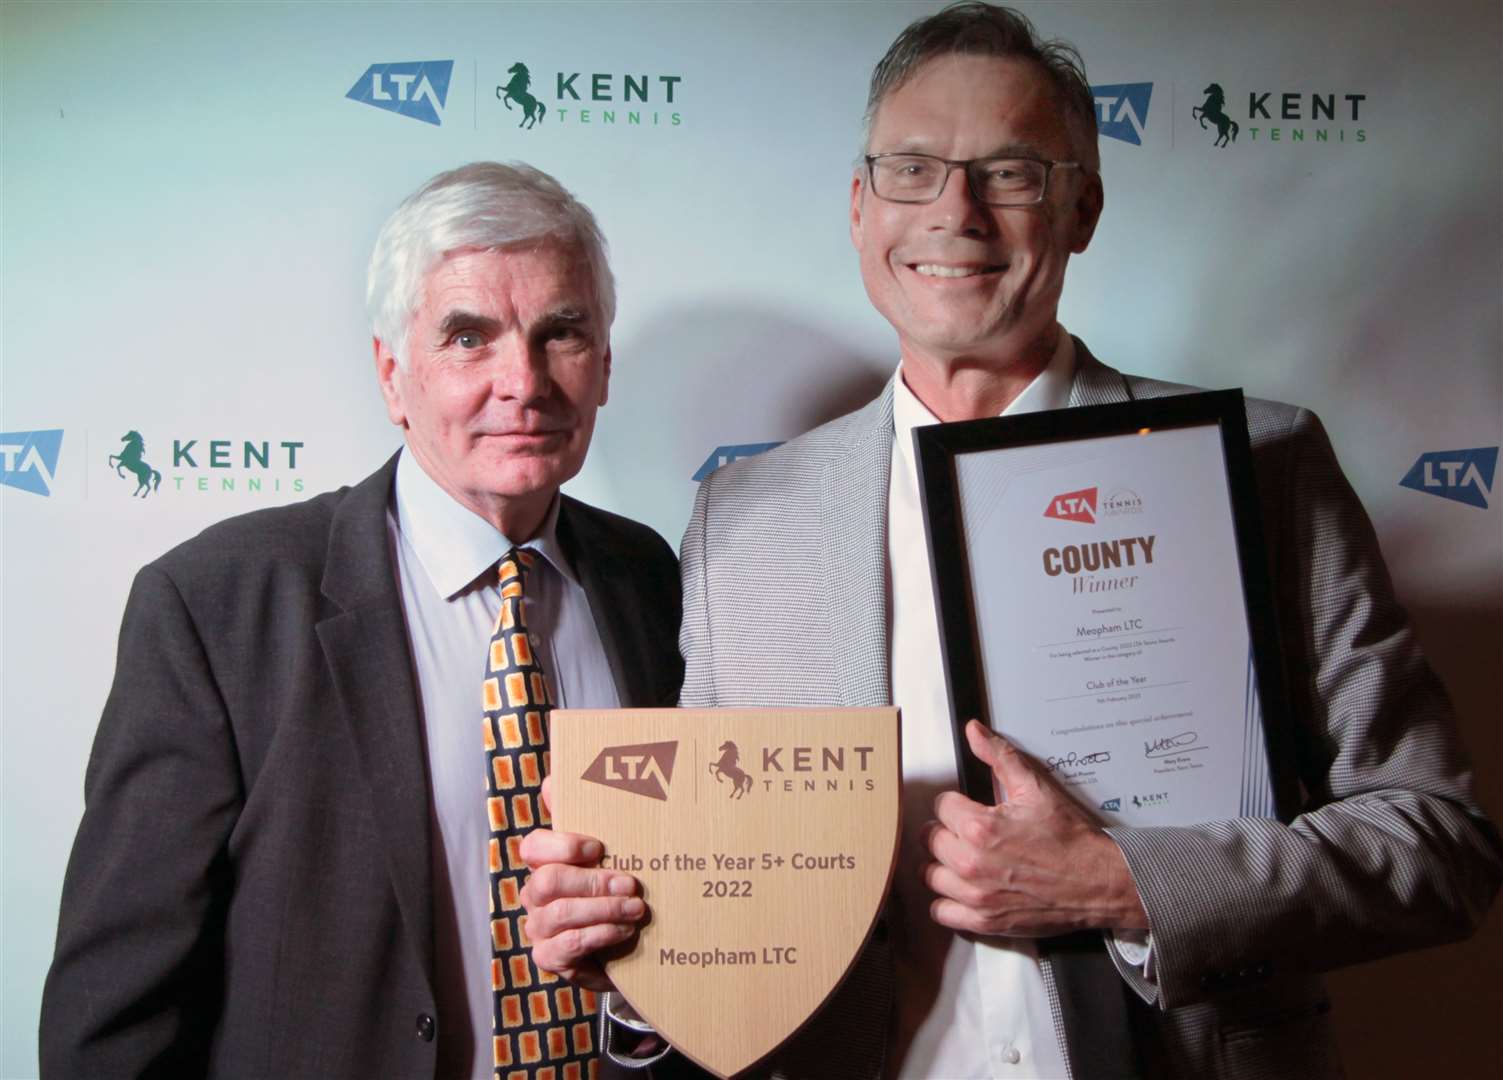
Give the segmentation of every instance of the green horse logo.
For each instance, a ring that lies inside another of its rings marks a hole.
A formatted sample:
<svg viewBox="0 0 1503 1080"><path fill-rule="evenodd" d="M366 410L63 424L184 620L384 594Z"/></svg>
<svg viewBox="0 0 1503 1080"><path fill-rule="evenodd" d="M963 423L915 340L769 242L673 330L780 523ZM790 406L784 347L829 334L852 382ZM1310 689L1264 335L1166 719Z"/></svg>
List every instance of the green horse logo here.
<svg viewBox="0 0 1503 1080"><path fill-rule="evenodd" d="M543 119L547 107L529 92L530 82L530 74L525 64L517 61L508 71L511 80L503 87L497 87L497 95L509 111L513 102L520 106L524 115L518 126L525 128L532 128L537 121Z"/></svg>
<svg viewBox="0 0 1503 1080"><path fill-rule="evenodd" d="M1202 105L1192 108L1192 116L1198 119L1201 128L1206 129L1208 119L1216 126L1218 134L1213 146L1226 148L1237 136L1240 127L1224 112L1225 100L1225 92L1219 84L1211 83L1203 92L1207 96Z"/></svg>
<svg viewBox="0 0 1503 1080"><path fill-rule="evenodd" d="M137 487L132 496L146 497L160 486L161 474L144 460L144 440L138 431L132 430L121 437L123 445L119 454L110 454L107 462L115 468L118 476L124 478L127 469L135 475L137 482Z"/></svg>

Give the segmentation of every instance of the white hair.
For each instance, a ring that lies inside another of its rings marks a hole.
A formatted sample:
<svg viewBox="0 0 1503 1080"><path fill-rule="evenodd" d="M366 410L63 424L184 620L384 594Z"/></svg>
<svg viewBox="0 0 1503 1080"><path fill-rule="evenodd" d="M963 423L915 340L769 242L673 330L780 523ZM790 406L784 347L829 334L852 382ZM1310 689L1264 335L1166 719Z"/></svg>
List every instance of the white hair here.
<svg viewBox="0 0 1503 1080"><path fill-rule="evenodd" d="M437 175L399 206L379 232L368 268L367 307L375 336L384 342L405 369L411 320L419 304L425 278L446 254L465 249L491 250L550 238L577 245L590 264L597 302L606 328L612 324L615 311L615 291L604 239L592 213L550 175L524 163L475 162Z"/></svg>

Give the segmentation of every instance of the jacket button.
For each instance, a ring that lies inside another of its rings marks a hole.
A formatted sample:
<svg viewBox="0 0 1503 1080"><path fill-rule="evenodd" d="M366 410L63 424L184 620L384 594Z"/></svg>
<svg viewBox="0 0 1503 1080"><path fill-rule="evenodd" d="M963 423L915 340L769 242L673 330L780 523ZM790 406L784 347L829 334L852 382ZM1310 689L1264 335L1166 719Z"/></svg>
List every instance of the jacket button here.
<svg viewBox="0 0 1503 1080"><path fill-rule="evenodd" d="M436 1027L433 1017L423 1012L416 1017L416 1035L426 1042L430 1042L434 1039Z"/></svg>

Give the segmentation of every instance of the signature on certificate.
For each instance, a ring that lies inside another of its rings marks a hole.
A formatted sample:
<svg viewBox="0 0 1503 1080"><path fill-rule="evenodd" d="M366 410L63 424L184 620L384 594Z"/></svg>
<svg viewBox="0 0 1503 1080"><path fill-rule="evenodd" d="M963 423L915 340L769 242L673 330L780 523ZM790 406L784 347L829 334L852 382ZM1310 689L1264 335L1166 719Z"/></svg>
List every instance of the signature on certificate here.
<svg viewBox="0 0 1503 1080"><path fill-rule="evenodd" d="M1161 737L1144 743L1144 757L1150 759L1159 758L1181 753L1201 750L1207 747L1198 743L1198 732L1188 731L1176 735Z"/></svg>

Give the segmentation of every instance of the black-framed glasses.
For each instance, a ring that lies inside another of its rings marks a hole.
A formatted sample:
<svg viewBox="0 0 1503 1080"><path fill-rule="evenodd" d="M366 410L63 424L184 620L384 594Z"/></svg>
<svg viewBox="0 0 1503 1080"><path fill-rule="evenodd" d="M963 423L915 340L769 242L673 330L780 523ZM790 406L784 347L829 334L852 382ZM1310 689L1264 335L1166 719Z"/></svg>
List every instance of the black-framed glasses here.
<svg viewBox="0 0 1503 1080"><path fill-rule="evenodd" d="M881 199L900 203L929 203L938 199L947 184L951 171L957 168L964 169L971 194L979 202L995 207L1021 207L1035 205L1044 200L1052 172L1058 168L1083 168L1078 162L1048 161L1022 157L991 157L963 160L950 160L919 153L884 153L865 156L872 192Z"/></svg>

